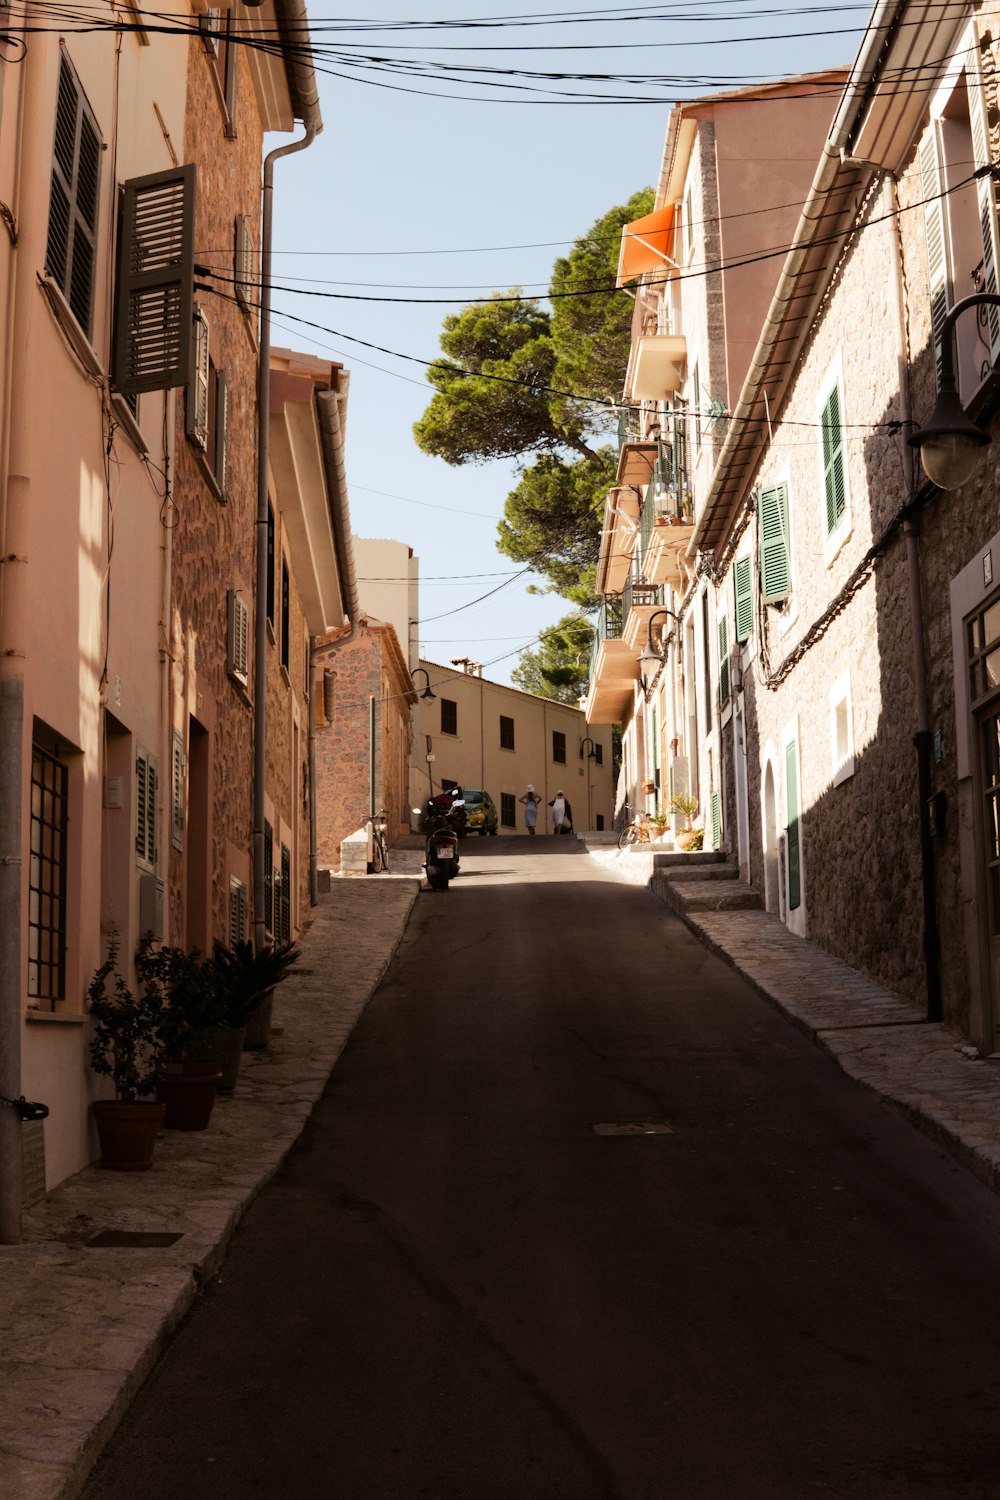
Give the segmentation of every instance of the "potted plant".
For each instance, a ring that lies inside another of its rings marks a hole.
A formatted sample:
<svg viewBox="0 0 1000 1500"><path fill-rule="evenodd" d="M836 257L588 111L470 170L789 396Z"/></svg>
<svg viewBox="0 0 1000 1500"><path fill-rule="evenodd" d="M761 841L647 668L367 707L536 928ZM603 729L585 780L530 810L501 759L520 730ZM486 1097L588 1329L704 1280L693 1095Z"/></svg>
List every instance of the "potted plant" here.
<svg viewBox="0 0 1000 1500"><path fill-rule="evenodd" d="M160 1009L160 1037L161 1053L157 1086L157 1097L166 1105L165 1126L171 1129L198 1130L207 1128L222 1075L211 1033L224 1019L214 980L199 951L154 945L151 935L145 935L136 954L136 971L148 996L156 996Z"/></svg>
<svg viewBox="0 0 1000 1500"><path fill-rule="evenodd" d="M647 820L650 827L651 837L655 839L661 838L667 830L668 822L667 816L662 813L656 813L649 815Z"/></svg>
<svg viewBox="0 0 1000 1500"><path fill-rule="evenodd" d="M269 945L255 952L252 943L240 940L231 948L216 942L212 963L219 991L223 994L229 1026L246 1029L242 1044L247 1051L265 1047L269 1040L275 987L287 976L288 969L299 958L300 950L295 943Z"/></svg>
<svg viewBox="0 0 1000 1500"><path fill-rule="evenodd" d="M656 783L654 778L646 778L642 784L642 789L643 793L649 795L654 793L656 789Z"/></svg>
<svg viewBox="0 0 1000 1500"><path fill-rule="evenodd" d="M703 830L694 830L693 819L698 810L698 799L687 791L676 793L670 800L669 807L671 812L684 818L684 825L675 836L675 843L680 850L691 850L696 844L699 849L703 838Z"/></svg>
<svg viewBox="0 0 1000 1500"><path fill-rule="evenodd" d="M125 1172L150 1169L156 1137L165 1115L164 1104L152 1098L157 1085L162 1007L160 994L135 996L117 967L118 941L113 937L106 961L95 972L86 991L94 1031L89 1046L91 1066L97 1075L111 1078L115 1098L94 1100L91 1107L98 1133L102 1167Z"/></svg>

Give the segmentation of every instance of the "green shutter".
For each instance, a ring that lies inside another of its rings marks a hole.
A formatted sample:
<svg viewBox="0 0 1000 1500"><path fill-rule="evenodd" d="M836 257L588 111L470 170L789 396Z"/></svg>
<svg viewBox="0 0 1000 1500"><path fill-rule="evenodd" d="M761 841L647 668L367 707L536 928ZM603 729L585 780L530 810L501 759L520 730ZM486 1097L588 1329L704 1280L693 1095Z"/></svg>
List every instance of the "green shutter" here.
<svg viewBox="0 0 1000 1500"><path fill-rule="evenodd" d="M932 120L920 143L918 155L925 224L925 241L931 309L931 323L937 363L940 371L941 328L950 305L947 265L947 232L942 165L938 140L938 123Z"/></svg>
<svg viewBox="0 0 1000 1500"><path fill-rule="evenodd" d="M788 909L796 909L801 903L800 847L799 840L799 804L797 774L796 742L792 739L785 749L786 809L786 833L788 880Z"/></svg>
<svg viewBox="0 0 1000 1500"><path fill-rule="evenodd" d="M839 384L834 384L822 412L824 472L826 503L827 533L832 534L845 510L846 500L843 433L841 425L841 405Z"/></svg>
<svg viewBox="0 0 1000 1500"><path fill-rule="evenodd" d="M735 638L738 643L743 644L753 635L753 624L752 566L750 557L746 556L736 560L734 567L735 623Z"/></svg>
<svg viewBox="0 0 1000 1500"><path fill-rule="evenodd" d="M759 516L761 559L761 591L765 603L775 603L785 600L790 592L790 572L787 493L783 484L762 489L759 495Z"/></svg>
<svg viewBox="0 0 1000 1500"><path fill-rule="evenodd" d="M720 701L723 706L728 703L730 696L730 667L728 641L728 624L726 615L721 615L718 621L719 675L719 683Z"/></svg>
<svg viewBox="0 0 1000 1500"><path fill-rule="evenodd" d="M721 799L719 791L712 791L710 799L710 812L712 847L715 851L721 848L721 836L722 832L721 815Z"/></svg>

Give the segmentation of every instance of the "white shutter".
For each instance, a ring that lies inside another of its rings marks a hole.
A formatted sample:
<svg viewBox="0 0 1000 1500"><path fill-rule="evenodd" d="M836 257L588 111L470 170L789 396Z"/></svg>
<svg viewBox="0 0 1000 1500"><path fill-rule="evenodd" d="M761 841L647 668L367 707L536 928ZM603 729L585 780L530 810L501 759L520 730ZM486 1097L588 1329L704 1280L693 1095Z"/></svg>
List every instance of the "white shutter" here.
<svg viewBox="0 0 1000 1500"><path fill-rule="evenodd" d="M968 94L974 165L976 169L991 164L989 133L978 46L973 46L968 53L967 64ZM983 249L983 281L980 290L993 294L997 293L998 234L994 184L992 177L987 175L979 179L976 184ZM995 364L1000 354L1000 307L986 307L991 364Z"/></svg>
<svg viewBox="0 0 1000 1500"><path fill-rule="evenodd" d="M189 438L203 451L207 449L209 428L209 393L210 359L209 325L203 309L195 308L192 321L192 341L191 374L187 390L186 431Z"/></svg>
<svg viewBox="0 0 1000 1500"><path fill-rule="evenodd" d="M921 190L924 203L927 257L932 329L937 364L940 371L941 328L951 304L951 295L948 276L948 234L945 207L942 162L938 138L938 123L932 120L920 143L918 155L921 178Z"/></svg>
<svg viewBox="0 0 1000 1500"><path fill-rule="evenodd" d="M236 220L235 261L235 290L237 298L245 311L252 311L255 301L256 283L254 259L254 245L247 218L243 215L239 215Z"/></svg>
<svg viewBox="0 0 1000 1500"><path fill-rule="evenodd" d="M228 590L227 595L227 672L244 686L248 684L248 641L249 619L247 606L235 590Z"/></svg>

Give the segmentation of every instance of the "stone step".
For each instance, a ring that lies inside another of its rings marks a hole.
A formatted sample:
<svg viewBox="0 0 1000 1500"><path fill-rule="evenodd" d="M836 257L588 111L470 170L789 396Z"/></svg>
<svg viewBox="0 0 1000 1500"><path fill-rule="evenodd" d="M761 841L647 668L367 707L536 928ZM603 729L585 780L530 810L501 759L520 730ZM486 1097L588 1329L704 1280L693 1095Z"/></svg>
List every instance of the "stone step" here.
<svg viewBox="0 0 1000 1500"><path fill-rule="evenodd" d="M661 850L658 845L644 845L639 847L652 851L654 858L654 865L656 869L685 870L704 870L724 863L726 859L725 851L719 850L680 851L671 849Z"/></svg>
<svg viewBox="0 0 1000 1500"><path fill-rule="evenodd" d="M686 884L695 881L732 881L740 879L738 866L723 862L715 865L701 866L671 866L662 869L661 873L672 882L681 882ZM661 869L660 865L653 868Z"/></svg>
<svg viewBox="0 0 1000 1500"><path fill-rule="evenodd" d="M676 879L664 872L654 872L651 884L656 894L677 911L730 911L763 909L760 893L736 879Z"/></svg>

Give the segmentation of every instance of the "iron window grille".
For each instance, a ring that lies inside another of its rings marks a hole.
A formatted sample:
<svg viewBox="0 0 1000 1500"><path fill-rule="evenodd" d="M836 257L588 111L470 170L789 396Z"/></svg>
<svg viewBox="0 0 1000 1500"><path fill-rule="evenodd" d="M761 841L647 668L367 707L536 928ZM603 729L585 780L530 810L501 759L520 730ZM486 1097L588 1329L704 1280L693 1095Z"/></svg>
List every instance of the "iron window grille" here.
<svg viewBox="0 0 1000 1500"><path fill-rule="evenodd" d="M32 750L29 882L28 955L28 992L32 997L54 1003L65 999L67 832L68 814L68 768L55 756L35 744Z"/></svg>

